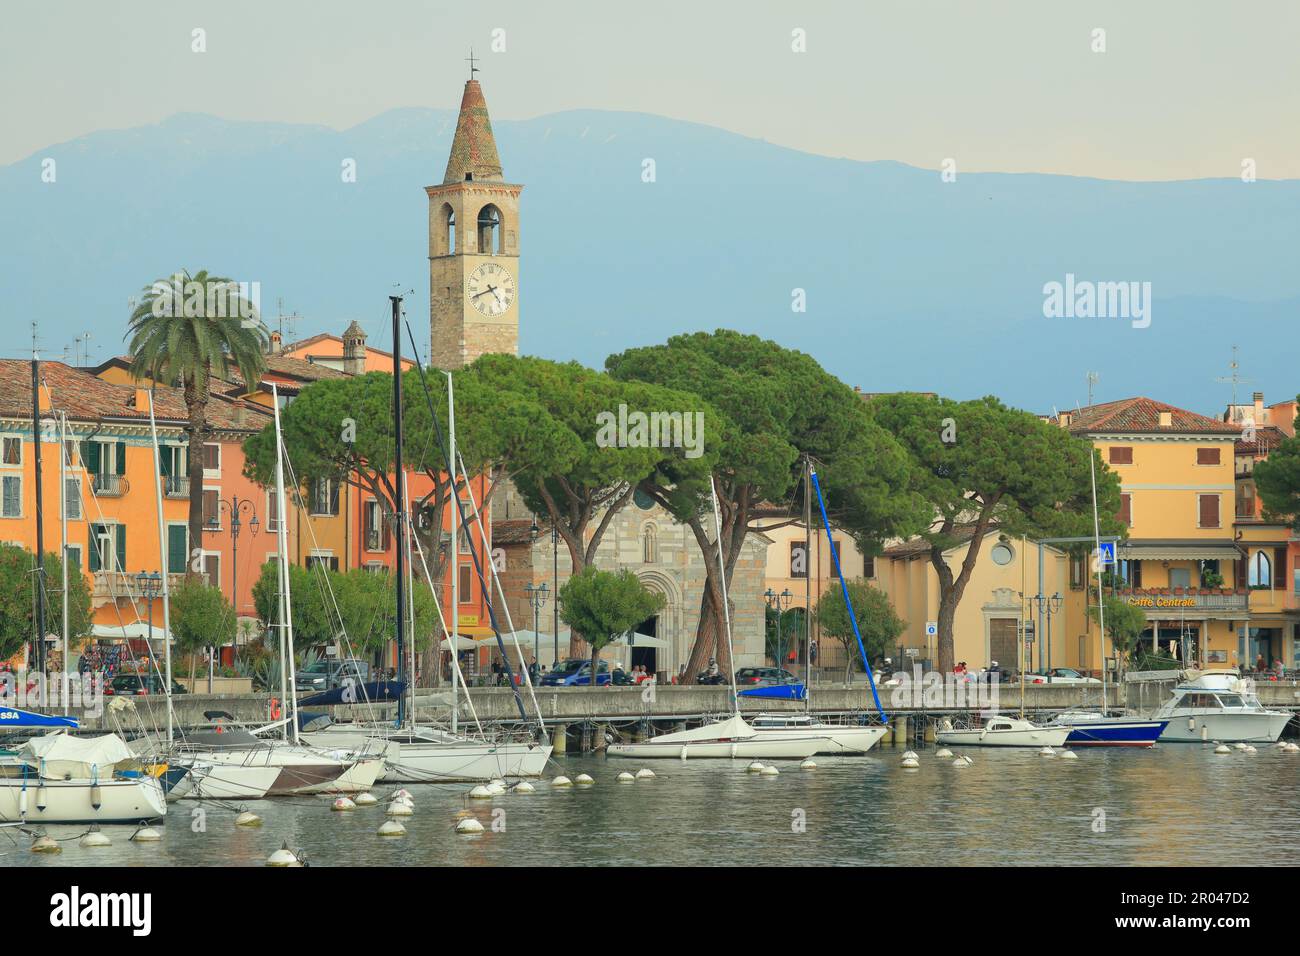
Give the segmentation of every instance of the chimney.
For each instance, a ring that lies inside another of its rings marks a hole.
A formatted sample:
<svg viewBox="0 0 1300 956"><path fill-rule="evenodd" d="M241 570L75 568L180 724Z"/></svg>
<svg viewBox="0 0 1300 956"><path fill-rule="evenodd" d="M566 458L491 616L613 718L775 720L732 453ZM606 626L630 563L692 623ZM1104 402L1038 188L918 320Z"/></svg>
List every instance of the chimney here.
<svg viewBox="0 0 1300 956"><path fill-rule="evenodd" d="M366 362L366 333L354 319L344 332L342 337L343 347L343 372L350 375L364 375Z"/></svg>
<svg viewBox="0 0 1300 956"><path fill-rule="evenodd" d="M134 390L134 407L137 412L141 414L147 414L150 407L148 389L137 386Z"/></svg>
<svg viewBox="0 0 1300 956"><path fill-rule="evenodd" d="M1162 428L1169 428L1173 426L1172 417L1172 412L1166 410L1159 413L1159 426Z"/></svg>
<svg viewBox="0 0 1300 956"><path fill-rule="evenodd" d="M280 354L282 350L282 334L278 331L271 331L269 339L269 354L274 355Z"/></svg>
<svg viewBox="0 0 1300 956"><path fill-rule="evenodd" d="M1264 393L1260 391L1253 392L1253 406L1254 404L1253 421L1257 427L1269 424L1265 421L1264 398Z"/></svg>
<svg viewBox="0 0 1300 956"><path fill-rule="evenodd" d="M1068 411L1061 411L1058 416L1058 422L1060 427L1068 429L1072 421L1073 413Z"/></svg>

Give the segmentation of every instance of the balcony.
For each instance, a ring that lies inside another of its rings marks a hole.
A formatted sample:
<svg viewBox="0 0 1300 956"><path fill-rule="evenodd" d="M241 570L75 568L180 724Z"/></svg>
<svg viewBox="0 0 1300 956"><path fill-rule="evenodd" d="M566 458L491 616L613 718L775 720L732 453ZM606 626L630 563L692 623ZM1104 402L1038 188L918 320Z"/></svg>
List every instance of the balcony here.
<svg viewBox="0 0 1300 956"><path fill-rule="evenodd" d="M163 476L163 487L165 497L173 499L189 499L190 481L188 477L176 476Z"/></svg>
<svg viewBox="0 0 1300 956"><path fill-rule="evenodd" d="M1176 587L1170 588L1119 589L1114 593L1121 599L1148 612L1165 612L1194 614L1201 612L1247 612L1249 604L1249 592L1244 589L1237 589Z"/></svg>
<svg viewBox="0 0 1300 956"><path fill-rule="evenodd" d="M129 483L124 476L112 474L93 474L92 479L92 488L95 495L99 497L120 497L126 494L129 489Z"/></svg>
<svg viewBox="0 0 1300 956"><path fill-rule="evenodd" d="M93 573L94 580L92 594L93 600L101 602L122 598L142 599L146 596L134 572L124 572L99 570ZM168 575L168 588L173 589L179 587L185 578L185 574L173 573Z"/></svg>

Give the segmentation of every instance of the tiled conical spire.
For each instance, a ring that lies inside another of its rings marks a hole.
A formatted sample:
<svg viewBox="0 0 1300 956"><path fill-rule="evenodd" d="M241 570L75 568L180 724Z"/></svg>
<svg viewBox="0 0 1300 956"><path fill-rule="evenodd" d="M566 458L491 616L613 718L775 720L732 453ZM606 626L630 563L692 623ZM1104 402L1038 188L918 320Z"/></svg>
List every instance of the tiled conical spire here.
<svg viewBox="0 0 1300 956"><path fill-rule="evenodd" d="M502 181L503 174L491 126L485 99L478 81L471 79L466 83L454 138L443 182L447 184L464 181L470 173L474 181Z"/></svg>

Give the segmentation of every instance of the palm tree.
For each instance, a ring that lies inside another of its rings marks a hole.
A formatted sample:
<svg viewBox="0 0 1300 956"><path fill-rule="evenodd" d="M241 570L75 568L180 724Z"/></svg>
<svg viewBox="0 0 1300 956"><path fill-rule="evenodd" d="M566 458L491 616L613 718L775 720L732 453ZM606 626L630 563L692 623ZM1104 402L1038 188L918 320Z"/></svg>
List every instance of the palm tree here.
<svg viewBox="0 0 1300 956"><path fill-rule="evenodd" d="M188 534L191 549L201 546L203 526L203 446L213 432L207 420L210 379L228 377L232 369L238 369L248 390L257 387L266 368L268 333L254 304L241 294L241 287L228 278L211 276L204 270L192 276L182 270L143 289L143 298L129 319L131 374L138 380L181 386L187 413L189 503ZM192 562L186 561L187 573L192 570Z"/></svg>

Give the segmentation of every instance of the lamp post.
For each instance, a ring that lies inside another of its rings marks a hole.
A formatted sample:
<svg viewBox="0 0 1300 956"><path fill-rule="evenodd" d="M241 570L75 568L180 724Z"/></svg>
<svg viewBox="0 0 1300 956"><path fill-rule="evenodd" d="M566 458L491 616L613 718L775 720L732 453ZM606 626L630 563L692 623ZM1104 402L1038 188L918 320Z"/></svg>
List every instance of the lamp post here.
<svg viewBox="0 0 1300 956"><path fill-rule="evenodd" d="M232 603L235 613L236 625L238 620L237 561L237 542L242 528L241 513L246 511L250 516L248 524L251 535L256 536L259 530L259 522L253 500L233 494L228 501L219 499L217 513L208 518L208 530L219 531L219 514L224 507L230 516L230 530L232 558L231 565ZM209 669L208 692L212 692L214 658L214 647L209 655ZM219 580L215 584L219 589L220 585Z"/></svg>
<svg viewBox="0 0 1300 956"><path fill-rule="evenodd" d="M778 668L782 667L782 631L781 627L783 610L789 606L793 596L788 587L778 594L770 588L763 594L769 606L778 611L776 663Z"/></svg>
<svg viewBox="0 0 1300 956"><path fill-rule="evenodd" d="M538 619L540 610L546 603L549 592L548 585L544 582L536 587L531 584L526 584L524 590L533 609L534 625L533 631L534 637L534 668L538 670Z"/></svg>
<svg viewBox="0 0 1300 956"><path fill-rule="evenodd" d="M1059 612L1063 603L1063 599L1060 593L1056 591L1046 602L1046 632L1045 636L1046 652L1046 666L1049 674L1051 670L1051 623L1052 615Z"/></svg>
<svg viewBox="0 0 1300 956"><path fill-rule="evenodd" d="M560 608L558 574L558 535L556 523L553 519L551 530L551 538L553 550L553 565L552 588L555 593L555 600L553 604L553 663L558 660L558 629Z"/></svg>
<svg viewBox="0 0 1300 956"><path fill-rule="evenodd" d="M162 577L159 572L147 572L141 571L135 577L138 589L145 598L147 607L148 635L149 640L153 635L152 618L153 602L161 590ZM168 640L169 635L165 634L163 640ZM170 687L166 690L170 693Z"/></svg>

